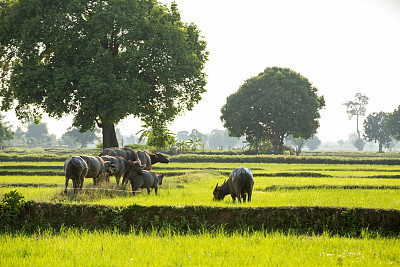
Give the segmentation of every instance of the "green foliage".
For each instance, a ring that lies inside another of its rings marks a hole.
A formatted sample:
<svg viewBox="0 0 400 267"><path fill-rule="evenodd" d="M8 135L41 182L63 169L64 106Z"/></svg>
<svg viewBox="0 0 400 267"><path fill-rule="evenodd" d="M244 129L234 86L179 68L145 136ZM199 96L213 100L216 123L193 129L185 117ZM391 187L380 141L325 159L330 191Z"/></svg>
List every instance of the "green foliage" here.
<svg viewBox="0 0 400 267"><path fill-rule="evenodd" d="M318 96L316 88L304 77L290 69L284 68L273 67L267 68L257 76L250 78L241 86L237 92L229 96L226 103L221 110L222 114L221 119L225 127L229 130L229 134L236 137L245 136L247 141L251 143L261 141L268 137L274 147L274 153L283 153L282 147L284 138L289 135L293 135L296 138L302 138L307 139L314 134L319 126L318 120L320 117L319 110L325 106L325 102L323 96Z"/></svg>
<svg viewBox="0 0 400 267"><path fill-rule="evenodd" d="M24 200L24 196L16 190L12 190L11 192L5 193L1 202L0 219L1 222L0 227L2 231L9 230L15 226L17 226L17 220L19 216L20 212L21 209L25 202Z"/></svg>
<svg viewBox="0 0 400 267"><path fill-rule="evenodd" d="M387 113L383 112L375 113L375 112L371 114L365 119L363 124L364 128L364 137L367 141L371 141L378 142L379 144L379 153L383 152L382 148L384 147L388 148L391 142L391 140L390 135L385 126L385 122L387 115Z"/></svg>
<svg viewBox="0 0 400 267"><path fill-rule="evenodd" d="M164 123L158 123L151 126L147 124L144 125L142 130L136 134L140 134L139 140L139 144L142 140L146 140L146 144L151 147L160 148L165 148L175 143L175 136L167 127Z"/></svg>
<svg viewBox="0 0 400 267"><path fill-rule="evenodd" d="M311 138L307 140L307 146L311 151L315 150L320 146L321 142L321 140L316 136L312 136Z"/></svg>
<svg viewBox="0 0 400 267"><path fill-rule="evenodd" d="M89 130L90 131L80 132L78 128L72 127L74 128L69 127L71 128L68 128L66 133L63 134L62 139L63 140L67 140L70 138L74 140L75 142L80 144L81 146L81 148L83 148L87 147L88 144L92 143L97 140L98 137L96 136L95 131Z"/></svg>
<svg viewBox="0 0 400 267"><path fill-rule="evenodd" d="M385 127L392 137L397 140L400 141L400 105L399 107L392 112L392 113L387 114L387 117L385 121Z"/></svg>
<svg viewBox="0 0 400 267"><path fill-rule="evenodd" d="M176 115L186 109L190 110L201 98L206 82L203 70L208 54L205 41L201 37L196 25L182 22L175 3L169 8L153 0L148 1L132 0L83 1L75 0L35 1L8 1L1 1L0 16L0 97L2 97L2 110L10 110L14 108L19 120L33 118L39 122L42 109L52 117L60 118L66 114L75 114L73 125L84 131L95 128L96 123L107 128L131 114L142 119L153 127L158 122L172 121Z"/></svg>
<svg viewBox="0 0 400 267"><path fill-rule="evenodd" d="M357 151L362 151L365 145L365 141L363 139L359 138L354 140L353 145L359 150Z"/></svg>

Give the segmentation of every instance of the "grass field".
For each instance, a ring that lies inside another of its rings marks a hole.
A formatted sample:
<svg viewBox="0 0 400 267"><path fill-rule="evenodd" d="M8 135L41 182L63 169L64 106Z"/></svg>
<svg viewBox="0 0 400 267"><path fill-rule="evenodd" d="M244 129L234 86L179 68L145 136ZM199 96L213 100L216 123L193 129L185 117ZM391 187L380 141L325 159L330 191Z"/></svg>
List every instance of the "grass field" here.
<svg viewBox="0 0 400 267"><path fill-rule="evenodd" d="M92 179L85 179L84 189L75 196L72 192L72 180L67 195L63 194L65 179L62 175L63 162L11 162L0 162L0 197L12 190L17 190L24 195L26 200L56 203L82 203L124 207L135 204L142 206L169 206L260 207L317 206L400 210L400 166L364 164L355 165L339 164L215 163L180 163L156 164L153 171L167 173L156 197L153 190L149 196L145 191L132 197L129 187L117 187L112 176L110 184L104 183L98 188L93 188ZM30 235L21 233L12 235L5 233L0 234L0 266L48 266L61 265L94 266L150 265L173 266L212 265L237 266L245 264L255 266L271 265L275 266L356 265L368 266L383 265L400 265L400 239L366 235L361 238L348 238L325 234L316 236L258 232L253 233L241 232L227 234L223 231L210 233L206 230L201 234L186 234L164 231L120 233L111 231L90 231L71 229L65 229L59 233L47 231ZM255 182L252 203L233 203L229 195L221 202L212 201L212 191L217 183L222 184L234 167L244 166L253 170ZM62 172L51 175L38 175L39 172ZM23 175L15 172L24 171Z"/></svg>
<svg viewBox="0 0 400 267"><path fill-rule="evenodd" d="M249 234L238 233L227 235L223 232L215 233L204 233L200 235L182 235L170 232L160 233L154 232L150 234L144 233L121 234L113 232L87 232L68 230L59 234L43 233L33 236L19 235L21 236L0 235L0 261L3 266L57 266L61 263L65 266L334 266L338 265L353 266L400 265L400 244L399 239L370 238L356 239L342 237L320 236L303 236L285 235L280 233L266 234L261 232Z"/></svg>
<svg viewBox="0 0 400 267"><path fill-rule="evenodd" d="M396 178L400 173L400 167L396 166L304 164L280 164L250 163L245 165L253 170L255 182L253 193L253 202L240 205L254 207L267 206L329 206L400 209L400 179ZM131 186L116 187L115 178L111 177L109 184L104 184L97 189L93 188L92 179L85 179L84 190L74 198L62 194L65 182L64 176L46 176L34 175L38 169L30 169L31 175L20 176L16 175L0 176L1 193L16 189L24 195L26 199L45 202L76 202L109 205L125 206L134 204L143 205L166 205L171 206L194 205L221 206L236 206L228 195L222 202L216 202L212 200L212 191L217 183L222 184L236 164L228 163L172 163L155 165L154 170L159 173L164 172L166 176L157 196L153 192L149 195L145 192L134 197L129 193ZM9 162L0 164L0 168L19 169L15 166L39 166L41 170L53 170L57 167L63 169L59 163L55 164L28 162L23 165ZM72 180L68 190L72 191Z"/></svg>

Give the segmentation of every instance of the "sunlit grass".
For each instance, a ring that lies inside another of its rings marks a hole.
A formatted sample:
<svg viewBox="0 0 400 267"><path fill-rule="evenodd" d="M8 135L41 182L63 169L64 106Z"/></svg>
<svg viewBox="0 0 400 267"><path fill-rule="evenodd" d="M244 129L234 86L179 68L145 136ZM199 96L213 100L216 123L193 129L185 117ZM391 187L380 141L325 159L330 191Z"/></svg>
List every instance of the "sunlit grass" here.
<svg viewBox="0 0 400 267"><path fill-rule="evenodd" d="M369 266L384 265L400 265L400 240L395 238L373 238L353 239L341 237L321 236L298 236L275 233L266 234L261 232L250 234L236 233L229 235L223 232L194 235L188 234L184 235L168 232L162 232L121 234L114 232L94 232L67 230L57 235L45 233L29 236L20 235L15 237L5 234L0 235L0 261L3 266L140 266L312 266L347 265Z"/></svg>
<svg viewBox="0 0 400 267"><path fill-rule="evenodd" d="M12 183L22 183L25 178L25 183L38 183L40 187L26 187L16 186L17 190L23 194L27 200L32 200L44 202L73 202L121 206L126 206L134 204L147 206L152 205L167 205L176 206L195 205L218 206L237 206L239 203L233 203L230 196L226 196L224 200L219 202L213 201L212 191L217 183L221 184L227 177L213 171L205 171L197 173L178 176L166 177L159 189L159 195L155 195L153 190L149 195L145 190L133 197L129 192L131 189L130 185L123 187L117 187L112 177L110 184L104 184L98 188L93 186L92 179L85 179L84 190L74 197L65 196L63 192L64 186L64 177L36 177L26 180L32 177L9 177L10 187L1 187L0 192L4 193L15 189ZM255 184L253 192L252 202L239 205L252 207L273 206L330 206L351 207L400 209L399 189L353 189L329 188L302 188L295 190L287 190L284 186L305 186L309 185L338 186L348 185L373 186L400 186L400 179L384 179L308 178L255 177ZM264 190L270 186L283 186L276 190ZM46 187L46 182L50 185L56 184L60 187ZM71 181L68 191L73 192ZM116 193L111 190L122 190Z"/></svg>

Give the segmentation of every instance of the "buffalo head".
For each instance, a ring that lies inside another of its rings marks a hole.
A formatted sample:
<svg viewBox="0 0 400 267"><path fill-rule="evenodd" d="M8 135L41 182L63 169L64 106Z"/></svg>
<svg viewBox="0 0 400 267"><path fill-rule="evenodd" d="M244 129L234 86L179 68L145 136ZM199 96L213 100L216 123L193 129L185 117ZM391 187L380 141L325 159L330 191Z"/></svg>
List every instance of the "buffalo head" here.
<svg viewBox="0 0 400 267"><path fill-rule="evenodd" d="M165 173L163 173L158 175L157 176L158 180L158 184L161 185L162 185L163 178L165 175Z"/></svg>

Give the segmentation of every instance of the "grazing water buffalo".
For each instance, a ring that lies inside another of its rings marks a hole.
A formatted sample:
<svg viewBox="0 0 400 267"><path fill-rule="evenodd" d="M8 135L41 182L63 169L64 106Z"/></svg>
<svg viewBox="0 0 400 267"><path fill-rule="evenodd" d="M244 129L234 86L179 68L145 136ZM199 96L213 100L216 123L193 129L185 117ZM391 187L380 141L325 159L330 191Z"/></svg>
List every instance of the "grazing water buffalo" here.
<svg viewBox="0 0 400 267"><path fill-rule="evenodd" d="M286 152L284 151L289 151L290 155L296 155L296 152L294 148L289 145L283 144L283 151Z"/></svg>
<svg viewBox="0 0 400 267"><path fill-rule="evenodd" d="M133 161L140 161L136 152L131 149L127 148L123 148L113 147L111 148L107 148L102 151L99 155L100 156L107 156L105 155L114 156L119 156L128 161L130 160Z"/></svg>
<svg viewBox="0 0 400 267"><path fill-rule="evenodd" d="M100 157L96 156L92 156L80 155L81 158L86 161L88 167L88 171L86 177L87 178L93 178L93 182L95 186L96 185L101 181L103 180L107 180L112 173L116 170L116 166L114 164L110 162L106 162Z"/></svg>
<svg viewBox="0 0 400 267"><path fill-rule="evenodd" d="M83 185L84 179L88 172L88 167L87 163L80 157L78 156L74 156L67 159L64 164L65 180L65 188L64 193L67 193L67 190L69 179L72 179L73 183L74 193L75 193L80 189L81 189Z"/></svg>
<svg viewBox="0 0 400 267"><path fill-rule="evenodd" d="M128 178L126 177L129 176L132 171L141 174L143 173L142 168L143 166L140 165L139 161L129 161L125 160L121 157L107 156L101 156L102 159L106 162L110 162L116 166L116 170L114 173L116 180L117 185L119 185L120 179L123 175L124 176L124 180Z"/></svg>
<svg viewBox="0 0 400 267"><path fill-rule="evenodd" d="M140 188L147 188L147 191L150 195L151 188L155 188L155 193L157 196L158 189L158 185L162 185L163 178L165 174L159 174L159 175L153 172L149 171L143 171L143 172L142 176L134 172L132 172L128 179L130 180L132 187L133 195L135 195L137 190Z"/></svg>
<svg viewBox="0 0 400 267"><path fill-rule="evenodd" d="M143 169L146 170L151 170L153 165L159 162L162 163L169 163L169 160L162 154L158 152L154 153L152 153L148 151L137 151L138 156L142 165L144 165Z"/></svg>
<svg viewBox="0 0 400 267"><path fill-rule="evenodd" d="M248 196L248 200L250 203L251 199L252 191L254 183L253 175L250 169L242 167L233 170L230 175L227 182L225 182L220 186L218 186L218 182L213 192L214 200L223 200L226 195L230 194L234 202L236 197L240 203L242 197L244 202L246 201L246 192Z"/></svg>

